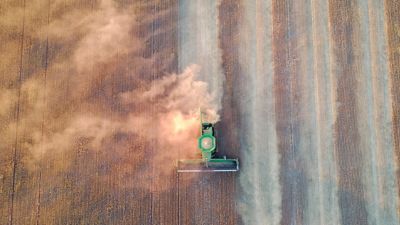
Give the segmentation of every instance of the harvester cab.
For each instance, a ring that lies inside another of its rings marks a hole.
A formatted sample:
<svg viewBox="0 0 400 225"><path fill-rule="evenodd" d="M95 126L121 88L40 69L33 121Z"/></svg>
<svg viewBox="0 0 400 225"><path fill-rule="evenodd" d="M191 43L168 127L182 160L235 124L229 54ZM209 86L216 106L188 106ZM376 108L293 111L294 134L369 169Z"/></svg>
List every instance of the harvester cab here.
<svg viewBox="0 0 400 225"><path fill-rule="evenodd" d="M214 155L217 151L216 139L215 134L214 123L205 122L201 121L201 135L198 139L198 147L201 152L202 158L200 159L188 159L178 160L177 172L235 172L239 171L239 163L238 159L228 159L224 156L223 158L218 158Z"/></svg>

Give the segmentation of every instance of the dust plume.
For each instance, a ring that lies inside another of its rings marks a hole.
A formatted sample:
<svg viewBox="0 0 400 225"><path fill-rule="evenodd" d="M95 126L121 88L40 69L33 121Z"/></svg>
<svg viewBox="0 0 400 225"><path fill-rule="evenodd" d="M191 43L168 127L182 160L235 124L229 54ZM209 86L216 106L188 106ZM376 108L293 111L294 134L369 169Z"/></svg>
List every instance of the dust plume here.
<svg viewBox="0 0 400 225"><path fill-rule="evenodd" d="M43 52L42 61L34 68L24 69L33 60L27 49L23 50L22 75L21 83L16 77L18 70L5 70L18 61L18 52L7 51L7 45L3 45L0 57L11 59L2 64L0 94L1 104L0 111L1 123L4 128L0 132L4 140L13 140L16 132L18 136L16 149L22 157L20 166L30 174L34 174L45 168L53 168L47 172L47 176L62 177L74 170L82 172L76 165L81 160L92 160L92 165L87 165L86 174L98 174L95 181L88 178L87 185L94 182L101 184L111 176L115 177L120 188L134 187L147 189L155 180L147 177L160 177L166 179L174 173L175 160L181 157L194 157L197 153L196 144L199 128L199 108L209 115L208 120L216 122L219 118L217 111L218 107L208 89L208 84L198 78L201 67L195 65L189 66L180 74L175 73L170 49L162 48L149 51L153 46L149 45L149 39L154 38L145 27L154 20L166 20L162 15L141 13L144 6L133 2L129 7L120 7L117 1L103 0L75 8L76 1L53 1L49 7L44 3L27 1L27 8L31 9L26 17L25 38L38 41L37 51ZM11 19L12 15L7 14L0 26L11 27L18 31L20 24ZM150 32L166 34L176 25L170 24L168 29L161 28ZM17 103L21 106L19 120L12 118ZM9 141L5 141L0 144L2 149L13 149L13 144ZM49 22L35 18L47 14L46 8L50 7ZM20 7L14 7L15 18L23 13ZM5 40L10 46L19 44L13 39ZM30 21L43 21L39 24L30 24ZM9 81L15 85L5 85Z"/></svg>

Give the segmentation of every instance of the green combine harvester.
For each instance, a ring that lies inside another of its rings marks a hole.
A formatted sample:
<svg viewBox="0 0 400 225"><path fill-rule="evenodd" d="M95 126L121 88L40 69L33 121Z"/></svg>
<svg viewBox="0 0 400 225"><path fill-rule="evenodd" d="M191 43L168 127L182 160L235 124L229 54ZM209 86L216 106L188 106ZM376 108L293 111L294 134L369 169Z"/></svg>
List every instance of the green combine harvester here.
<svg viewBox="0 0 400 225"><path fill-rule="evenodd" d="M201 151L202 159L189 159L179 160L178 163L177 172L235 172L239 171L239 163L238 159L228 159L224 156L223 158L216 158L215 153L217 152L214 125L213 123L203 122L201 118L201 135L198 140L198 147ZM202 114L200 117L202 118Z"/></svg>

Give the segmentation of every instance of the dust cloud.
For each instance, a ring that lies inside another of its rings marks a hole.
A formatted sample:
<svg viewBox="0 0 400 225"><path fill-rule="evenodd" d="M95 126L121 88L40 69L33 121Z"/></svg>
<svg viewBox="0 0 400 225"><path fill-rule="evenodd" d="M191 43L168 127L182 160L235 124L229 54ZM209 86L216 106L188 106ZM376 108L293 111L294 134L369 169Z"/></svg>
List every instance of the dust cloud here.
<svg viewBox="0 0 400 225"><path fill-rule="evenodd" d="M49 23L46 18L37 19L47 14L48 5L44 2L26 2L26 8L32 9L25 15L25 40L32 40L41 44L25 48L36 48L49 58L43 64L44 58L36 68L24 69L34 58L24 49L21 67L22 79L15 78L19 69L11 70L18 61L18 53L6 46L16 46L19 42L14 39L5 40L8 45L1 46L0 58L10 60L2 62L0 94L1 104L0 111L1 123L4 128L0 132L3 139L13 140L17 132L17 150L22 156L20 166L29 173L33 174L45 168L52 168L47 176L62 177L66 173L76 170L77 160L92 160L93 165L87 165L87 174L98 174L97 183L110 176L115 176L120 186L127 187L147 188L156 181L143 179L137 183L138 178L155 176L170 175L174 172L175 161L179 157L192 157L196 154L196 140L199 129L199 108L208 113L210 121L217 121L219 117L216 111L219 107L208 92L208 84L198 79L200 67L196 65L189 66L179 75L168 69L174 61L169 58L170 53L162 50L148 56L148 40L151 34L146 35L145 22L160 19L161 15L140 14L140 6L134 3L129 7L121 8L116 1L103 0L76 8L77 1L53 1L50 6ZM0 25L18 32L21 28L18 18L22 18L23 12L20 6L12 10L15 14L6 13L1 18ZM17 103L21 106L18 120L13 118ZM12 143L3 142L0 149L12 149ZM156 67L155 63L161 60L167 65ZM40 27L36 24L29 24L33 21L40 21ZM154 170L151 165L156 165L158 169ZM106 171L103 177L99 171ZM13 85L4 85L13 81Z"/></svg>

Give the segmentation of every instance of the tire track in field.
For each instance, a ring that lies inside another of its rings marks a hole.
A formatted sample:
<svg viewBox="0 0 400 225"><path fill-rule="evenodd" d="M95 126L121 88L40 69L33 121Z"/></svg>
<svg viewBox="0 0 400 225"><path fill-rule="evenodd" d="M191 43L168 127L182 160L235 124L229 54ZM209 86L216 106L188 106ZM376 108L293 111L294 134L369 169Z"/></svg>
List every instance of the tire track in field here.
<svg viewBox="0 0 400 225"><path fill-rule="evenodd" d="M23 2L23 7L24 11L22 20L21 43L20 54L18 79L17 84L18 82L17 95L17 100L15 108L15 121L16 125L15 132L15 137L13 150L12 165L12 176L11 189L9 198L9 202L8 225L12 225L14 220L14 205L16 181L17 159L18 152L19 146L19 136L20 114L21 96L21 92L23 80L23 57L24 53L25 21L25 8L26 4L25 0Z"/></svg>

